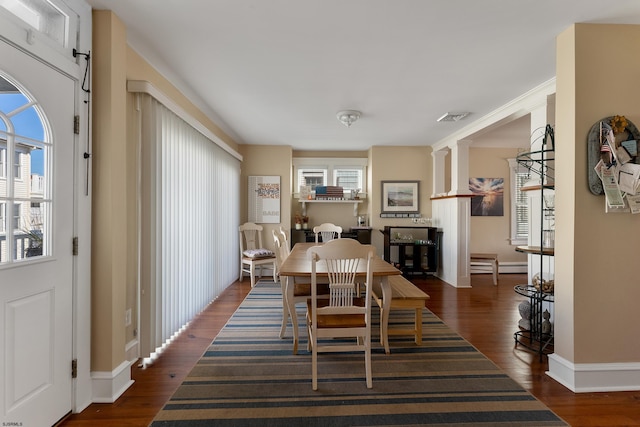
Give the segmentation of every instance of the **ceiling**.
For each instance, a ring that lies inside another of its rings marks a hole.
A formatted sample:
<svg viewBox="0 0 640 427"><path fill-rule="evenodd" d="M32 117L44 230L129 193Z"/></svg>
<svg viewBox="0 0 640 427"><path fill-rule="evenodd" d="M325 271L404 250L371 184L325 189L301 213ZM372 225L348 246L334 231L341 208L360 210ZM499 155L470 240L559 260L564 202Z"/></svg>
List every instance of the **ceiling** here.
<svg viewBox="0 0 640 427"><path fill-rule="evenodd" d="M110 9L126 24L128 44L171 81L240 144L289 145L298 150L365 150L374 145L433 145L555 76L555 37L574 23L640 24L640 1L632 0L218 0L87 0L95 9ZM363 116L348 129L336 119L336 112L347 109L360 110ZM466 118L457 122L436 122L446 112L470 112ZM604 59L594 58L594 67Z"/></svg>

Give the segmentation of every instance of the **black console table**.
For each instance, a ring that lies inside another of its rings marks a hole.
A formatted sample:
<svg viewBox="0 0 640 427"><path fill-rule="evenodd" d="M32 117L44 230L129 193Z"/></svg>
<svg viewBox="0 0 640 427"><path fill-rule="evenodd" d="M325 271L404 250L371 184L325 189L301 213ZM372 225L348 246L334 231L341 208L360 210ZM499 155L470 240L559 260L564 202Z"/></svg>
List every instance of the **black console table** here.
<svg viewBox="0 0 640 427"><path fill-rule="evenodd" d="M398 267L403 273L406 276L417 274L435 273L438 269L438 255L439 249L437 228L433 227L401 226L385 226L384 230L380 230L384 236L384 257L385 261L392 263ZM398 251L398 258L392 260L391 251L391 247L397 247Z"/></svg>
<svg viewBox="0 0 640 427"><path fill-rule="evenodd" d="M354 227L348 230L343 230L341 237L344 238L352 238L357 240L363 244L371 244L371 227ZM291 248L297 243L308 242L315 242L315 235L312 229L291 229Z"/></svg>

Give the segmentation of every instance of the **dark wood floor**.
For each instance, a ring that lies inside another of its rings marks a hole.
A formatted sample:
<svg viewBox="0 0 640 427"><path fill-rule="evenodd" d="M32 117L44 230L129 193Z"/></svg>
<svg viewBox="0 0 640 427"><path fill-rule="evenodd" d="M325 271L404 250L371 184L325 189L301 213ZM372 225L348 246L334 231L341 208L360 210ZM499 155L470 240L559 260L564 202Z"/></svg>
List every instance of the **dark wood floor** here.
<svg viewBox="0 0 640 427"><path fill-rule="evenodd" d="M431 296L427 307L513 378L572 426L640 426L640 392L594 393L575 394L544 374L548 367L546 357L541 362L537 355L514 345L513 335L519 319L517 305L523 298L513 291L513 286L526 280L524 275L502 274L499 286L493 286L490 275L474 275L471 289L457 289L432 277L412 280ZM233 285L193 322L189 328L170 346L154 365L146 369L134 368L132 374L135 383L113 404L92 404L80 414L74 414L62 423L63 426L147 426L176 389L251 288L247 281Z"/></svg>

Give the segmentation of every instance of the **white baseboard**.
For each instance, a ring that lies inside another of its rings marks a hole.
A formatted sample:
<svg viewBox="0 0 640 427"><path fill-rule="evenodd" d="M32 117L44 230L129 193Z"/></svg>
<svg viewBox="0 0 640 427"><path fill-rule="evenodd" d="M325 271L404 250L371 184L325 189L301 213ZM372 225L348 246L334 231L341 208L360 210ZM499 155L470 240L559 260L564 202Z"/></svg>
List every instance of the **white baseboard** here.
<svg viewBox="0 0 640 427"><path fill-rule="evenodd" d="M548 358L549 362L549 370L546 374L570 390L576 393L595 392L604 392L635 391L640 390L640 363L609 363L575 364L555 354L550 354Z"/></svg>
<svg viewBox="0 0 640 427"><path fill-rule="evenodd" d="M134 382L131 378L131 366L137 361L135 360L122 362L117 368L110 372L102 371L95 371L91 373L92 385L92 403L114 403Z"/></svg>
<svg viewBox="0 0 640 427"><path fill-rule="evenodd" d="M131 361L136 360L140 357L139 350L139 341L136 339L132 340L126 344L125 349L125 359Z"/></svg>

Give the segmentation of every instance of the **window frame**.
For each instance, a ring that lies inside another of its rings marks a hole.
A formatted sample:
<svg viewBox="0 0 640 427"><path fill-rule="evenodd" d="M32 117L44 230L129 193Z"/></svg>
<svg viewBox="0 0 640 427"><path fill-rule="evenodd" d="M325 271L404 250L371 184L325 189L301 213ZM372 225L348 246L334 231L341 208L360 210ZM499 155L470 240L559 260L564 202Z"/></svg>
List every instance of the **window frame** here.
<svg viewBox="0 0 640 427"><path fill-rule="evenodd" d="M4 141L4 146L0 146L0 179L6 179L7 175L6 162L7 153L6 140L1 140Z"/></svg>
<svg viewBox="0 0 640 427"><path fill-rule="evenodd" d="M510 175L510 210L511 214L510 229L510 244L514 246L527 245L529 237L529 218L527 196L522 190L527 180L525 180L518 186L518 174L524 174L529 175L528 169L524 166L519 164L515 158L506 159L509 163ZM518 227L518 209L522 204L524 202L524 212L526 212L526 218L519 222L523 223ZM518 234L519 228L526 230L526 235Z"/></svg>
<svg viewBox="0 0 640 427"><path fill-rule="evenodd" d="M359 171L359 187L360 191L357 195L361 198L366 198L367 178L367 172L368 158L293 158L293 194L294 198L299 198L300 181L301 171L306 170L313 171L311 170L323 171L326 180L322 185L337 185L338 171L355 170ZM344 188L343 194L345 198L350 198L351 189ZM315 190L311 190L312 198L315 194Z"/></svg>

